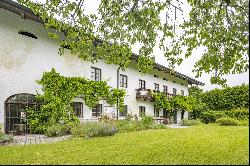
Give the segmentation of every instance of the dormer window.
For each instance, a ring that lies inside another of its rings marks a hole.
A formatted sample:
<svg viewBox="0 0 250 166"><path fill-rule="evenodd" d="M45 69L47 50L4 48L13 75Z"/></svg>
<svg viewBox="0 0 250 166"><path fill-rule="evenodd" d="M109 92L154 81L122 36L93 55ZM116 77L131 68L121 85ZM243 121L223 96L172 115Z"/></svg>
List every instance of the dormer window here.
<svg viewBox="0 0 250 166"><path fill-rule="evenodd" d="M25 36L32 38L37 39L37 36L29 32L25 31L19 31L18 33Z"/></svg>

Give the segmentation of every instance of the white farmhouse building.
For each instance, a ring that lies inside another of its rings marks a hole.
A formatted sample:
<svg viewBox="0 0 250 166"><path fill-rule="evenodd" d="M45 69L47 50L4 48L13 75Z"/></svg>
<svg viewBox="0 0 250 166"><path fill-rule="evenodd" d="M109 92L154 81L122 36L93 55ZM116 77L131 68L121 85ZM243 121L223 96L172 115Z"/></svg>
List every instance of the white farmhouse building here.
<svg viewBox="0 0 250 166"><path fill-rule="evenodd" d="M114 65L108 65L100 61L94 64L80 60L66 51L64 56L58 55L58 46L56 42L48 38L47 31L43 25L41 20L32 13L32 11L10 0L0 0L0 124L5 132L11 132L16 124L22 123L22 119L25 115L22 111L25 105L33 104L34 95L38 93L42 93L41 88L35 81L41 78L44 71L49 71L53 68L64 76L78 76L90 79L96 79L109 80L108 84L115 88L123 88L127 91L125 99L126 111L118 114L121 119L127 113L135 114L139 117L143 114L150 115L156 117L166 117L166 111L154 111L153 103L147 99L147 89L163 91L169 96L180 94L188 95L188 85L204 85L203 83L177 72L170 76L168 68L158 64L154 64L154 69L147 74L143 75L137 70L136 63L137 56L133 55L131 65L124 71L118 70L118 66ZM107 114L116 118L116 108L108 106L105 101L100 101L100 103L95 109L91 110L86 106L81 98L74 99L74 108L77 115L81 120L93 120L102 114ZM181 119L188 116L187 112L175 112L173 115L176 123L180 122Z"/></svg>

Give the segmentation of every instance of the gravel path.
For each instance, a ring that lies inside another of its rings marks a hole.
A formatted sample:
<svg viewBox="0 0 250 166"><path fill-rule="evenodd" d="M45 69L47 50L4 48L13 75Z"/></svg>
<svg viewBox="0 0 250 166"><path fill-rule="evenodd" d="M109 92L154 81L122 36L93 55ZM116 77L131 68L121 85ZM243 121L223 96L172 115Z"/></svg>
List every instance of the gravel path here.
<svg viewBox="0 0 250 166"><path fill-rule="evenodd" d="M186 128L191 126L182 126L179 124L171 124L166 126L169 126L167 127L174 128Z"/></svg>
<svg viewBox="0 0 250 166"><path fill-rule="evenodd" d="M21 145L36 144L49 143L61 141L66 140L72 137L70 136L72 135L68 135L57 137L47 137L46 135L34 134L29 134L25 135L18 135L14 136L14 139L12 143L8 145L19 145L17 144Z"/></svg>

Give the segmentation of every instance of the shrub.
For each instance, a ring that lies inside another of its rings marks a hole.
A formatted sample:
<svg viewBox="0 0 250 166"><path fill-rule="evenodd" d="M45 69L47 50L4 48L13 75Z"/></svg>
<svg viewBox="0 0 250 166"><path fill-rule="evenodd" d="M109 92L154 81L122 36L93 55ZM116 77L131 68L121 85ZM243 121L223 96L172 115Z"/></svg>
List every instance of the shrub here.
<svg viewBox="0 0 250 166"><path fill-rule="evenodd" d="M117 120L115 124L117 128L119 133L129 132L145 130L150 129L163 129L168 128L165 125L161 124L155 124L153 118L151 117L143 117L141 121L137 121Z"/></svg>
<svg viewBox="0 0 250 166"><path fill-rule="evenodd" d="M13 136L11 135L4 134L0 134L0 143L2 144L8 142L12 142L13 140Z"/></svg>
<svg viewBox="0 0 250 166"><path fill-rule="evenodd" d="M134 121L130 120L132 121L124 120L118 120L115 124L118 130L118 132L123 133L123 132L127 132L138 131L139 129L139 123L141 122L136 121Z"/></svg>
<svg viewBox="0 0 250 166"><path fill-rule="evenodd" d="M208 112L203 112L200 118L201 118L201 121L207 124L208 123L212 123L216 121L216 119L220 118L225 116L225 113L221 111L206 111Z"/></svg>
<svg viewBox="0 0 250 166"><path fill-rule="evenodd" d="M135 118L131 113L127 113L126 118L127 121L130 121L134 119Z"/></svg>
<svg viewBox="0 0 250 166"><path fill-rule="evenodd" d="M101 136L109 136L113 135L117 132L117 128L114 125L105 123L97 122L87 122L80 125L73 127L71 131L72 135L76 137L85 137L85 138Z"/></svg>
<svg viewBox="0 0 250 166"><path fill-rule="evenodd" d="M225 114L230 117L233 118L240 120L244 120L249 119L249 109L243 108L236 108L238 109L234 109L229 111L225 111Z"/></svg>
<svg viewBox="0 0 250 166"><path fill-rule="evenodd" d="M181 121L181 125L184 126L190 126L197 125L201 123L199 119L193 120L184 119Z"/></svg>
<svg viewBox="0 0 250 166"><path fill-rule="evenodd" d="M223 118L218 118L216 121L216 123L220 123L220 125L227 125L238 126L242 125L240 121L236 119L229 117L221 117Z"/></svg>
<svg viewBox="0 0 250 166"><path fill-rule="evenodd" d="M249 126L249 119L247 120L241 120L240 122L242 126Z"/></svg>
<svg viewBox="0 0 250 166"><path fill-rule="evenodd" d="M222 89L216 89L206 92L203 94L202 95L202 100L208 107L208 109L217 111L224 110L230 110L242 107L244 108L248 108L249 106L249 85L240 85L242 86L229 87Z"/></svg>
<svg viewBox="0 0 250 166"><path fill-rule="evenodd" d="M49 137L61 136L64 135L63 128L62 126L57 124L58 125L53 125L49 127L48 128L46 132L45 131L45 135L47 135Z"/></svg>
<svg viewBox="0 0 250 166"><path fill-rule="evenodd" d="M115 120L106 115L102 115L98 120L99 122L108 123L114 123Z"/></svg>
<svg viewBox="0 0 250 166"><path fill-rule="evenodd" d="M142 118L140 122L144 128L145 126L146 129L150 128L150 126L154 124L154 122L153 117L149 116L142 116Z"/></svg>

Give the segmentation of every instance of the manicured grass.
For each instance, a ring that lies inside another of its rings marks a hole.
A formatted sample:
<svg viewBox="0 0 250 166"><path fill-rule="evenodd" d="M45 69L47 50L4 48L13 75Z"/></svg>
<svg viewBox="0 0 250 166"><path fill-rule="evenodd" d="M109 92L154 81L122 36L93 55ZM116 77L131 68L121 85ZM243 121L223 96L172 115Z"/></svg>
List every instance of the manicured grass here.
<svg viewBox="0 0 250 166"><path fill-rule="evenodd" d="M19 146L8 146L0 147L0 164L249 164L249 126L220 126L216 124L210 124L208 125L200 125L187 128L177 129L170 129L150 130L138 132L119 134L114 135L116 136L94 138L86 140L80 139L74 139L62 142L47 144Z"/></svg>

